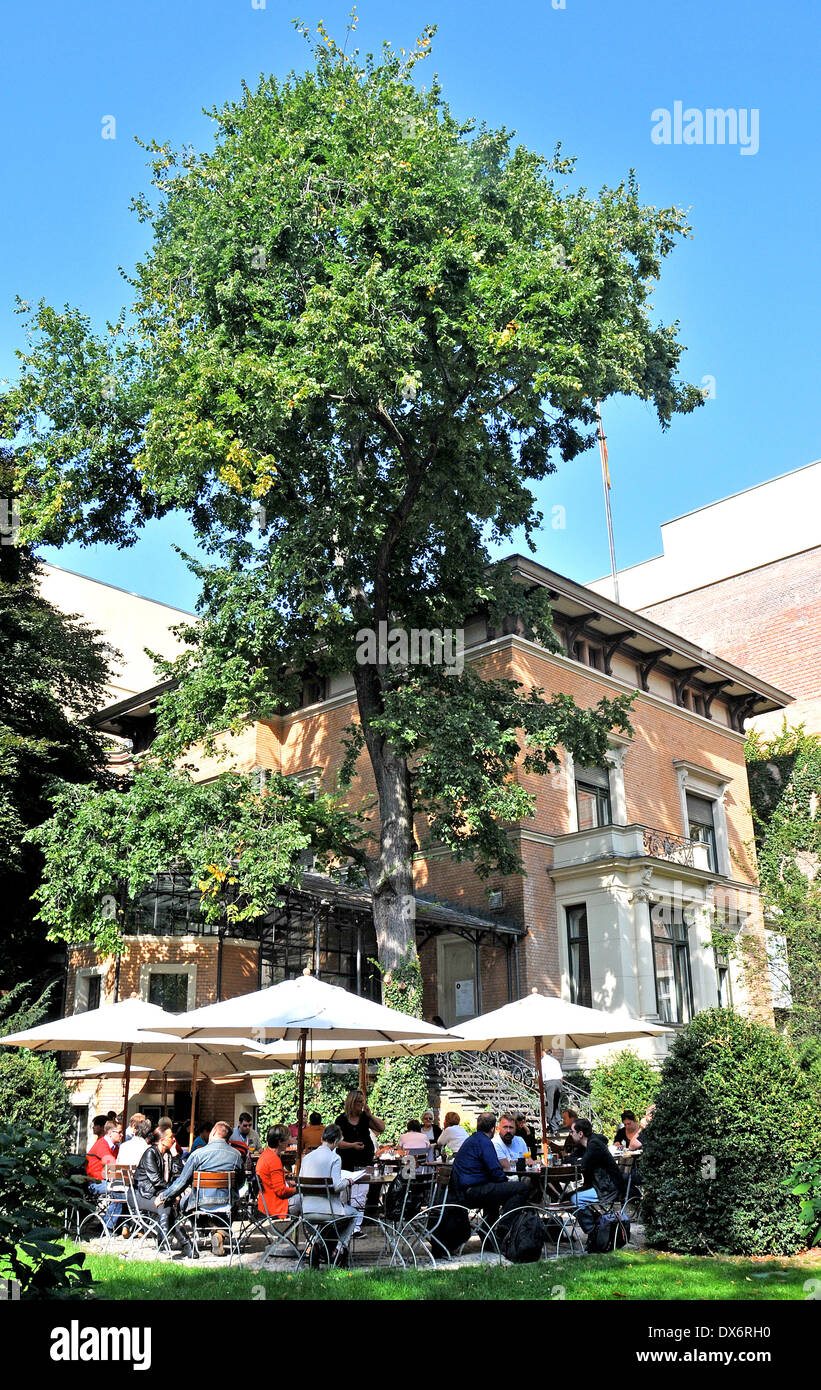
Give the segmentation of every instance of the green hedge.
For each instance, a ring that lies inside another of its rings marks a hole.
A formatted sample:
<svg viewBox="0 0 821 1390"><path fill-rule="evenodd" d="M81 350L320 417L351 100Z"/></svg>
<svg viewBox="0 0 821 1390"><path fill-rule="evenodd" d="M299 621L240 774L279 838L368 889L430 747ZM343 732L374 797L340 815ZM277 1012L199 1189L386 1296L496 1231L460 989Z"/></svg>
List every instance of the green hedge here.
<svg viewBox="0 0 821 1390"><path fill-rule="evenodd" d="M704 1012L680 1032L663 1067L655 1117L646 1133L644 1145L644 1216L648 1244L684 1253L791 1254L807 1245L807 1231L801 1215L801 1198L787 1191L784 1183L801 1163L821 1158L821 1097L782 1036L729 1010L713 1009Z"/></svg>
<svg viewBox="0 0 821 1390"><path fill-rule="evenodd" d="M320 1069L306 1074L304 1106L309 1115L314 1109L322 1115L323 1123L330 1124L342 1112L347 1091L358 1088L358 1070L350 1070L336 1074L329 1063ZM293 1124L297 1120L298 1083L296 1071L273 1074L267 1084L265 1100L259 1114L259 1133L264 1144L268 1128L277 1123Z"/></svg>

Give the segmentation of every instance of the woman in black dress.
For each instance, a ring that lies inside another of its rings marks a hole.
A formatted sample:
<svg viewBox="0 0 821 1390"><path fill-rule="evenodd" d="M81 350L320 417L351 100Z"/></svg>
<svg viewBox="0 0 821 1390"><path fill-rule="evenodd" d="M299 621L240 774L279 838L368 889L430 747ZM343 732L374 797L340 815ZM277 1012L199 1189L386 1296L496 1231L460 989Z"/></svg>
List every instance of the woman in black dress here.
<svg viewBox="0 0 821 1390"><path fill-rule="evenodd" d="M336 1118L335 1123L342 1131L343 1137L338 1146L342 1169L349 1171L369 1166L373 1161L375 1151L371 1131L379 1135L385 1131L385 1122L372 1115L362 1091L357 1090L349 1092L346 1098L344 1112Z"/></svg>

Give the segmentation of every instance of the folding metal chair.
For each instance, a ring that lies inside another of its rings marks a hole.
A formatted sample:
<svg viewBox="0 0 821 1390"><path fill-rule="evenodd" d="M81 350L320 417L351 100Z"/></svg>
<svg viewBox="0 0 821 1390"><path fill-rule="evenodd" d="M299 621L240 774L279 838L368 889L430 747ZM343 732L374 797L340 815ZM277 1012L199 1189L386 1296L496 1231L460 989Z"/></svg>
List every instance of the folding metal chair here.
<svg viewBox="0 0 821 1390"><path fill-rule="evenodd" d="M192 1174L191 1200L169 1231L168 1238L169 1248L173 1240L178 1239L198 1250L204 1227L215 1231L227 1238L229 1265L241 1253L239 1243L233 1228L236 1217L236 1174L233 1170L224 1172L210 1172L199 1170ZM227 1192L227 1200L214 1204L204 1199L204 1194L220 1190Z"/></svg>

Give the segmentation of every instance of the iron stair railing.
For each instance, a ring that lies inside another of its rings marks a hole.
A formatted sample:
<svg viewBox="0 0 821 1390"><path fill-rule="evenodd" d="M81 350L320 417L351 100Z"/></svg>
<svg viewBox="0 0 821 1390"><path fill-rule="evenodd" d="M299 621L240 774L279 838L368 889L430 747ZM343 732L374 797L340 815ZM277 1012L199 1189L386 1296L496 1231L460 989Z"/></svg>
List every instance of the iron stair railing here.
<svg viewBox="0 0 821 1390"><path fill-rule="evenodd" d="M429 1080L440 1089L463 1098L468 1103L499 1112L508 1109L524 1113L531 1124L540 1124L538 1081L533 1064L518 1054L501 1051L489 1052L454 1052L430 1055ZM590 1096L565 1079L562 1085L561 1102L590 1120L594 1130L600 1131L601 1123L591 1103Z"/></svg>

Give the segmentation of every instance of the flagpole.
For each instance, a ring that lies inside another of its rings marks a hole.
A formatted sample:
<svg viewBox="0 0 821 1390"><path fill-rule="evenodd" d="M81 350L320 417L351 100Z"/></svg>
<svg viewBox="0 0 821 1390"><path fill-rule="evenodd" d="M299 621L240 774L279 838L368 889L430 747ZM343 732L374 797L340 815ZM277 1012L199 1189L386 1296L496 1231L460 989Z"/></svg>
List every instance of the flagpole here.
<svg viewBox="0 0 821 1390"><path fill-rule="evenodd" d="M596 413L598 424L598 436L602 469L602 476L608 535L611 564L611 570L614 588L614 599L617 604L620 602L618 581L610 500L610 482L606 441L603 428L600 405L597 401L596 406Z"/></svg>

